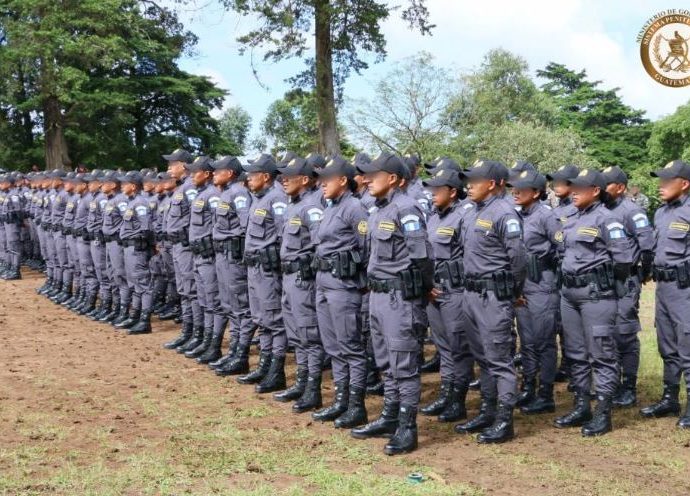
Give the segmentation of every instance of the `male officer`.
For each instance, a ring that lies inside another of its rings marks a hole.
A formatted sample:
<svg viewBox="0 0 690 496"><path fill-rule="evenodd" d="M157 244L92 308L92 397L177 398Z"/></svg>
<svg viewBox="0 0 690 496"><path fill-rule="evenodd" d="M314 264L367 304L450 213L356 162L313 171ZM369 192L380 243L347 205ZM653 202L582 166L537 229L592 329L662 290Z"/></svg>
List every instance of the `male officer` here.
<svg viewBox="0 0 690 496"><path fill-rule="evenodd" d="M639 301L642 283L650 279L655 241L653 229L643 208L627 199L627 176L618 166L606 168L603 173L607 183L606 190L609 197L606 206L619 217L623 219L626 230L631 237L633 253L633 265L630 276L626 283L628 290L626 295L618 299L618 311L616 321L616 339L622 376L621 386L613 400L613 404L620 407L630 407L636 405L636 384L640 361L640 341L637 333L641 330L639 315Z"/></svg>
<svg viewBox="0 0 690 496"><path fill-rule="evenodd" d="M83 293L83 289L81 285L81 274L78 257L77 240L74 234L74 221L76 216L76 212L81 196L77 191L77 185L81 180L77 181L78 173L69 173L65 188L69 193L62 223L62 227L66 241L68 264L72 273L73 291L70 298L61 302L62 305L71 310L73 305L81 299Z"/></svg>
<svg viewBox="0 0 690 496"><path fill-rule="evenodd" d="M679 393L681 375L685 375L686 387L690 390L690 308L688 304L690 300L690 203L688 195L690 191L690 164L680 160L674 160L661 169L650 174L660 179L659 190L660 196L664 203L656 212L654 222L657 243L654 260L653 276L656 282L655 305L655 319L659 352L664 363L663 382L663 396L659 401L641 410L641 415L648 418L656 417L675 416L680 414ZM685 413L678 421L678 426L685 429L690 428L690 398Z"/></svg>
<svg viewBox="0 0 690 496"><path fill-rule="evenodd" d="M20 269L21 257L21 248L20 229L24 222L24 204L25 200L16 187L16 177L11 174L6 174L2 180L4 188L3 213L4 218L5 252L8 268L2 279L13 280L21 279Z"/></svg>
<svg viewBox="0 0 690 496"><path fill-rule="evenodd" d="M41 226L44 233L44 242L47 278L46 283L39 289L38 293L47 296L59 292L61 285L61 273L55 257L55 240L52 223L52 205L57 195L58 189L62 187L62 180L56 181L56 175L64 175L64 171L52 171L47 173L45 182L46 192L44 196L42 213L41 218ZM4 239L4 231L3 236L2 242Z"/></svg>
<svg viewBox="0 0 690 496"><path fill-rule="evenodd" d="M480 160L462 175L468 179L468 196L476 204L462 225L464 248L463 262L466 282L465 301L468 337L473 354L481 369L482 404L479 415L465 423L456 426L456 432L469 433L481 431L478 437L479 443L498 443L513 439L513 409L517 400L517 378L512 355L512 327L514 316L513 302L521 295L526 269L526 255L522 239L521 223L512 203L505 198L503 187L508 174L507 168L500 162Z"/></svg>
<svg viewBox="0 0 690 496"><path fill-rule="evenodd" d="M80 287L82 291L82 297L79 303L74 303L70 308L81 315L94 311L98 292L98 280L96 276L95 268L90 249L91 239L87 230L88 218L93 195L89 187L89 181L92 176L78 173L75 177L75 191L80 197L76 210L73 225L73 236L75 240L80 270Z"/></svg>
<svg viewBox="0 0 690 496"><path fill-rule="evenodd" d="M214 248L216 252L216 271L218 280L221 309L219 326L225 326L229 320L230 326L231 341L228 354L220 360L209 364L221 376L247 373L249 369L249 351L255 328L249 309L248 294L247 269L243 261L246 229L252 198L243 182L239 179L242 173L242 167L237 157L225 156L213 163L214 175L213 180L214 186L220 190L220 200L214 212L213 233Z"/></svg>
<svg viewBox="0 0 690 496"><path fill-rule="evenodd" d="M189 236L190 246L193 254L194 274L199 304L204 314L204 334L202 342L196 348L184 354L189 358L197 358L199 363L206 363L217 360L221 355L221 345L226 325L224 319L220 318L221 310L218 289L218 282L215 266L215 253L212 236L213 226L213 215L220 201L220 193L212 183L213 175L212 160L206 156L199 156L190 164L186 166L198 193L191 206Z"/></svg>
<svg viewBox="0 0 690 496"><path fill-rule="evenodd" d="M315 271L312 266L315 250L314 235L323 216L323 208L319 195L315 194L315 173L313 167L304 158L296 157L278 169L284 192L289 198L280 250L281 268L283 283L282 314L289 341L294 345L297 368L295 384L284 391L274 394L276 400L285 402L299 399L305 391L309 377L321 373L324 356L324 352L318 330L315 303Z"/></svg>
<svg viewBox="0 0 690 496"><path fill-rule="evenodd" d="M385 454L392 455L413 451L417 446L417 426L416 419L421 387L419 360L421 352L418 330L420 322L426 322L423 299L433 287L433 269L425 229L424 214L419 204L400 189L401 182L409 171L399 157L383 152L369 164L359 165L359 171L365 174L365 183L376 200L377 209L371 216L369 222L370 257L368 267L370 294L370 314L371 336L377 364L384 374L384 401L387 406L379 419L352 431L353 436L361 438L393 434L384 449Z"/></svg>
<svg viewBox="0 0 690 496"><path fill-rule="evenodd" d="M166 172L158 173L159 184L157 189L159 193L158 210L156 217L157 227L157 248L161 256L162 268L166 282L166 305L158 313L158 319L163 320L176 319L180 313L180 298L176 286L175 272L172 251L173 246L167 235L167 220L173 193L177 186L176 180ZM185 327L182 327L180 336L182 340L172 347L172 343L178 339L165 344L164 348L173 349L182 344L187 340L191 338L192 328L188 328L190 335L184 340Z"/></svg>
<svg viewBox="0 0 690 496"><path fill-rule="evenodd" d="M285 213L287 208L287 198L281 187L275 186L275 179L278 171L273 157L267 154L263 154L242 168L248 173L247 181L248 186L253 195L253 201L246 232L245 251L245 259L248 269L248 287L249 301L252 317L256 319L260 327L260 339L261 353L259 365L255 370L246 375L238 377L238 382L242 384L256 384L256 391L260 393L272 392L284 389L286 384L284 365L287 346L287 338L281 311L282 285L280 270L280 245Z"/></svg>
<svg viewBox="0 0 690 496"><path fill-rule="evenodd" d="M189 243L190 207L198 193L191 178L187 176L185 164L193 162L192 154L182 149L177 149L172 154L162 156L168 163L168 172L177 182L179 186L174 190L166 218L166 232L168 240L173 244L172 250L177 290L181 297L181 312L183 335L189 334L189 329L193 329L192 337L174 349L179 353L183 353L193 350L202 343L204 331L204 316L198 303L196 283L194 278L193 257Z"/></svg>
<svg viewBox="0 0 690 496"><path fill-rule="evenodd" d="M53 184L58 191L52 203L51 214L51 224L53 227L54 249L54 263L58 268L58 282L61 284L60 291L49 294L49 298L56 303L60 303L65 301L71 297L72 293L72 287L73 267L70 266L67 251L67 238L65 229L63 225L65 214L71 193L71 185L69 181L74 173L69 173L64 175L56 176ZM64 182L63 177L68 180Z"/></svg>
<svg viewBox="0 0 690 496"><path fill-rule="evenodd" d="M109 314L112 310L112 290L106 262L106 248L102 230L103 224L103 209L107 202L107 197L101 190L103 171L99 170L94 170L85 176L88 181L88 189L92 196L88 206L85 240L89 239L89 248L98 287L99 305L94 311L86 314L91 320L99 320Z"/></svg>
<svg viewBox="0 0 690 496"><path fill-rule="evenodd" d="M119 323L116 328L127 329L127 335L151 333L152 290L149 263L152 254L154 242L152 227L152 212L149 206L148 198L142 194L143 178L142 174L137 171L131 171L120 177L122 191L128 200L126 209L122 216L122 222L119 235L123 248L124 262L127 284L131 288L132 296L129 318Z"/></svg>

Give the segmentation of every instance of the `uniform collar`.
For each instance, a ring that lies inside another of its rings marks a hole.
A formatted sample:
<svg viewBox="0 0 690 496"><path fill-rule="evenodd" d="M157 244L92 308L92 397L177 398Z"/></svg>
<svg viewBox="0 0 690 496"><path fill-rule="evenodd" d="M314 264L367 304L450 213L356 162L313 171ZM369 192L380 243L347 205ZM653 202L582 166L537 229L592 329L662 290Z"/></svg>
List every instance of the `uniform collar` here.
<svg viewBox="0 0 690 496"><path fill-rule="evenodd" d="M570 205L572 203L572 199L570 195L569 195L564 198L560 198L559 201L559 207L562 207Z"/></svg>
<svg viewBox="0 0 690 496"><path fill-rule="evenodd" d="M539 206L539 200L538 200L534 202L526 209L524 207L519 210L520 215L524 217L528 216L534 213Z"/></svg>
<svg viewBox="0 0 690 496"><path fill-rule="evenodd" d="M253 194L258 198L261 198L267 194L274 186L274 184L270 184L260 191Z"/></svg>
<svg viewBox="0 0 690 496"><path fill-rule="evenodd" d="M347 190L337 198L331 200L331 205L335 205L340 203L343 200L354 195L353 194L352 192L348 190Z"/></svg>
<svg viewBox="0 0 690 496"><path fill-rule="evenodd" d="M441 211L437 209L438 214L440 218L443 218L452 212L456 209L459 203L458 199L452 203L445 209Z"/></svg>
<svg viewBox="0 0 690 496"><path fill-rule="evenodd" d="M684 205L687 201L689 196L687 195L681 195L680 197L673 201L666 204L670 207L675 208Z"/></svg>
<svg viewBox="0 0 690 496"><path fill-rule="evenodd" d="M501 197L498 193L494 195L490 195L488 198L481 202L476 203L477 209L481 209L487 207L497 199Z"/></svg>
<svg viewBox="0 0 690 496"><path fill-rule="evenodd" d="M376 199L375 204L376 206L380 208L385 206L392 202L393 200L399 192L400 191L397 187L395 188L394 188L390 191L388 193L385 197L380 199Z"/></svg>
<svg viewBox="0 0 690 496"><path fill-rule="evenodd" d="M592 211L594 209L600 205L600 201L594 201L593 203L584 209L583 210L579 210L579 214L581 215Z"/></svg>

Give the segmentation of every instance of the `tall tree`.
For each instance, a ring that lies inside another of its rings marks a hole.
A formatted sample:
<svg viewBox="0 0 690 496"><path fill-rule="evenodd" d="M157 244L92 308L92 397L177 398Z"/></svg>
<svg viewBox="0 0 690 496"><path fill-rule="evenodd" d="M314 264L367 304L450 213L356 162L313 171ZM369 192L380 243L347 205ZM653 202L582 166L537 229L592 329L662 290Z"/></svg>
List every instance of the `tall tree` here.
<svg viewBox="0 0 690 496"><path fill-rule="evenodd" d="M219 120L219 132L220 136L224 141L224 150L220 153L238 156L244 155L249 144L249 135L252 119L248 112L240 106L236 105L228 108L225 110Z"/></svg>
<svg viewBox="0 0 690 496"><path fill-rule="evenodd" d="M588 154L605 166L616 165L631 171L648 160L645 145L650 135L651 127L642 110L635 109L623 103L617 88L607 90L600 88L601 81L588 81L586 70L576 72L561 64L549 63L544 70L537 71L537 76L544 79L543 90L554 98L559 108L559 126L572 129L582 137Z"/></svg>
<svg viewBox="0 0 690 496"><path fill-rule="evenodd" d="M449 70L436 65L432 54L421 52L396 64L392 70L384 76L375 84L372 98L347 101L345 114L348 129L358 143L369 149L379 149L401 154L406 153L415 153L425 157L437 156L445 153L450 129L445 114L452 97L457 92L456 83Z"/></svg>
<svg viewBox="0 0 690 496"><path fill-rule="evenodd" d="M196 37L184 29L173 11L147 0L4 0L7 15L0 16L0 31L5 39L0 55L0 78L6 91L0 90L0 106L13 123L23 123L24 135L33 137L33 145L43 143L46 166L50 168L67 166L76 161L113 161L119 166L150 165L165 147L185 145L195 148L211 148L217 144L216 134L218 123L209 114L210 110L221 105L225 93L204 77L188 74L177 67L176 60L196 44Z"/></svg>
<svg viewBox="0 0 690 496"><path fill-rule="evenodd" d="M428 11L425 5L426 0L404 0L404 8L396 2L369 0L221 0L224 5L245 16L257 16L259 26L237 39L245 49L264 48L264 60L277 61L294 57L306 59L307 70L295 77L293 81L315 91L319 141L319 152L333 154L340 151L336 113L336 100L337 86L343 83L352 70L358 73L369 66L363 57L371 52L378 61L385 56L385 38L381 30L381 23L388 18L393 10L399 10L403 19L413 28L417 29L423 34L429 34L433 26L428 21ZM312 33L314 37L314 50L311 56L307 55Z"/></svg>
<svg viewBox="0 0 690 496"><path fill-rule="evenodd" d="M654 123L650 138L647 143L649 155L649 159L655 168L668 162L675 159L682 159L690 162L690 102L677 108L674 113L665 117Z"/></svg>

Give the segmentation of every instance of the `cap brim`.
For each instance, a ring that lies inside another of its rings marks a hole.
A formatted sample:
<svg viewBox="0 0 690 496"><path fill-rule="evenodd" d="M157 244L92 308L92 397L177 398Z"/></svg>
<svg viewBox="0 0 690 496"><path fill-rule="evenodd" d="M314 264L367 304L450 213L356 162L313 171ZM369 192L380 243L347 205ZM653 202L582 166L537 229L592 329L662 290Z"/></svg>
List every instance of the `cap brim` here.
<svg viewBox="0 0 690 496"><path fill-rule="evenodd" d="M359 165L356 167L357 171L358 171L363 174L372 173L381 171L382 169L376 166L371 163L367 164L363 164Z"/></svg>
<svg viewBox="0 0 690 496"><path fill-rule="evenodd" d="M431 179L423 181L422 182L423 186L426 187L438 187L442 186L457 187L446 183L448 182L443 179L439 178L431 178Z"/></svg>
<svg viewBox="0 0 690 496"><path fill-rule="evenodd" d="M519 179L514 181L510 181L505 185L510 188L523 189L538 189L532 182L526 181L520 181Z"/></svg>
<svg viewBox="0 0 690 496"><path fill-rule="evenodd" d="M661 169L654 171L650 172L650 176L653 177L664 179L669 179L677 177L681 177L683 176L679 176L677 172L675 172L671 169Z"/></svg>
<svg viewBox="0 0 690 496"><path fill-rule="evenodd" d="M293 176L308 175L301 172L303 171L298 170L288 167L278 167L277 170L278 173L285 176Z"/></svg>
<svg viewBox="0 0 690 496"><path fill-rule="evenodd" d="M246 172L250 173L253 172L265 172L261 166L255 165L251 162L249 164L243 165L242 164L242 169Z"/></svg>
<svg viewBox="0 0 690 496"><path fill-rule="evenodd" d="M593 184L592 184L590 180L588 178L582 177L577 177L570 179L566 179L566 182L570 185L575 186L592 187L597 186L599 185Z"/></svg>

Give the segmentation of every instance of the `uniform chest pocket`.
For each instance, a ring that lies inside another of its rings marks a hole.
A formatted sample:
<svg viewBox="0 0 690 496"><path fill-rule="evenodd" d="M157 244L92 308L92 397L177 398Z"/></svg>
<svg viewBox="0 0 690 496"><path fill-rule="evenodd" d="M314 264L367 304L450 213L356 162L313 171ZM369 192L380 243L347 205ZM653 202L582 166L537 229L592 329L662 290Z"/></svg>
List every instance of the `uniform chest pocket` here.
<svg viewBox="0 0 690 496"><path fill-rule="evenodd" d="M474 228L474 237L476 238L476 242L480 248L494 248L500 245L500 241L497 235L492 231L494 230L479 228Z"/></svg>
<svg viewBox="0 0 690 496"><path fill-rule="evenodd" d="M285 246L289 249L298 249L302 248L303 244L302 234L301 230L302 225L296 224L288 223L285 228L285 232L284 237Z"/></svg>
<svg viewBox="0 0 690 496"><path fill-rule="evenodd" d="M373 239L372 248L372 255L373 255L382 260L389 260L393 259L394 253L394 244L395 242L392 231L377 229L372 234Z"/></svg>
<svg viewBox="0 0 690 496"><path fill-rule="evenodd" d="M169 211L169 215L174 218L178 218L182 216L183 214L183 201L184 200L181 199L177 200L173 200L170 205Z"/></svg>
<svg viewBox="0 0 690 496"><path fill-rule="evenodd" d="M664 249L665 253L681 257L685 255L687 244L687 240L688 232L681 230L670 228L667 234L667 238L664 244Z"/></svg>
<svg viewBox="0 0 690 496"><path fill-rule="evenodd" d="M575 251L575 258L579 260L585 260L593 258L595 253L596 245L596 237L587 235L579 234L575 236L575 245L573 248Z"/></svg>
<svg viewBox="0 0 690 496"><path fill-rule="evenodd" d="M214 219L216 224L221 228L227 228L229 220L229 210L230 209L226 208L219 207L215 209L215 217Z"/></svg>
<svg viewBox="0 0 690 496"><path fill-rule="evenodd" d="M431 241L433 246L434 256L438 259L442 259L446 260L451 258L452 249L452 236L445 235L437 233L434 233L431 237Z"/></svg>
<svg viewBox="0 0 690 496"><path fill-rule="evenodd" d="M200 226L204 225L204 206L193 206L192 209L191 222L193 225Z"/></svg>
<svg viewBox="0 0 690 496"><path fill-rule="evenodd" d="M253 237L259 238L263 238L265 234L266 229L265 224L266 220L264 216L252 215L248 223L247 230L247 234Z"/></svg>

